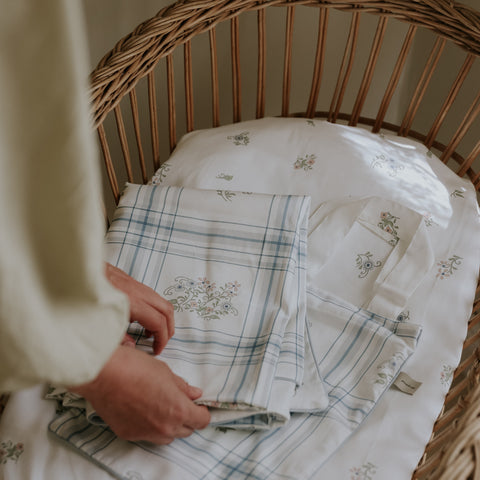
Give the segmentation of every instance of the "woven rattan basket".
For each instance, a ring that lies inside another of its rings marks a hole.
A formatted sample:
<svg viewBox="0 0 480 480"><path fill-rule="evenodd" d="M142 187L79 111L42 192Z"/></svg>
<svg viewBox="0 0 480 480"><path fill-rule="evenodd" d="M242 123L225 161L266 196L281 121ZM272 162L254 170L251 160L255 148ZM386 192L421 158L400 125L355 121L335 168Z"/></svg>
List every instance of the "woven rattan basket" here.
<svg viewBox="0 0 480 480"><path fill-rule="evenodd" d="M475 164L480 152L480 13L449 0L194 0L173 4L140 25L112 49L101 61L91 76L94 123L98 133L110 186L106 191L106 208L109 213L118 199L123 181L145 182L167 157L182 134L196 129L267 116L323 117L332 122L369 126L375 133L383 129L420 140L460 176L468 176L480 190L480 174ZM412 478L480 479L480 376L479 355L480 291L479 287L461 362L423 457Z"/></svg>

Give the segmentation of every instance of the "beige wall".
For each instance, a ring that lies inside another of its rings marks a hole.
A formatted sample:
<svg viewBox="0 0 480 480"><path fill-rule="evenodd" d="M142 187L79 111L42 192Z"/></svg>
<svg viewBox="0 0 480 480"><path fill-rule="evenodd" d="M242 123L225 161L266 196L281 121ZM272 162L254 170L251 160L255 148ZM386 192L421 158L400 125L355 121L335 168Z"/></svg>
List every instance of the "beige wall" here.
<svg viewBox="0 0 480 480"><path fill-rule="evenodd" d="M160 10L171 3L171 0L83 0L85 10L87 33L89 44L92 68L96 65L103 55L111 49L118 40L132 31L138 24L154 15Z"/></svg>

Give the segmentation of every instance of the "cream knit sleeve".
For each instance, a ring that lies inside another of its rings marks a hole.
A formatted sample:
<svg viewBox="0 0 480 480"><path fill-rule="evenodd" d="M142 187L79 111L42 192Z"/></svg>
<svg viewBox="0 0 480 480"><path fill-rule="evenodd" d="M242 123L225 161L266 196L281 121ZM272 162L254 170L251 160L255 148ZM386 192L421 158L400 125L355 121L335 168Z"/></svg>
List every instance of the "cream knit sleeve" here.
<svg viewBox="0 0 480 480"><path fill-rule="evenodd" d="M45 381L67 384L79 384L94 378L123 336L128 320L128 302L125 296L112 288L103 275L103 243L104 227L100 205L101 196L97 158L88 115L88 100L86 95L87 67L81 10L77 1L48 0L44 2L21 0L3 3L0 18L0 391L10 391Z"/></svg>

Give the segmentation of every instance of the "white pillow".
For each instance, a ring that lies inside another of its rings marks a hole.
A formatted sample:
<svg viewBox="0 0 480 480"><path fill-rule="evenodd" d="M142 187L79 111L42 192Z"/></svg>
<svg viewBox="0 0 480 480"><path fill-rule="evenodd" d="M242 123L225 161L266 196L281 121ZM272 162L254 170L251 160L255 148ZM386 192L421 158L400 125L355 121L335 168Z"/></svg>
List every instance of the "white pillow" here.
<svg viewBox="0 0 480 480"><path fill-rule="evenodd" d="M258 193L305 194L312 196L312 212L324 201L347 196L358 197L375 195L397 201L426 216L431 221L446 228L452 215L451 193L457 190L463 194L470 187L437 159L420 143L407 139L390 135L377 135L360 128L349 127L318 120L279 118L264 118L212 129L194 131L184 136L169 159L155 174L152 181L156 183L212 189L252 191Z"/></svg>

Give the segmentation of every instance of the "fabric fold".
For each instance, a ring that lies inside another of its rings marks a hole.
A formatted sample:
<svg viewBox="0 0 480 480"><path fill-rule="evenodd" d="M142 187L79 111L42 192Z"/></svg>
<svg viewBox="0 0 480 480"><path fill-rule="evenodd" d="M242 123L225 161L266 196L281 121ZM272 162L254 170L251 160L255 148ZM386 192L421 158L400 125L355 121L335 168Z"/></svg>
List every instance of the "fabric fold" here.
<svg viewBox="0 0 480 480"><path fill-rule="evenodd" d="M291 404L316 394L308 382L309 346L314 345L312 367L325 374L329 403L321 412L294 413L282 428L254 432L210 427L164 446L125 442L107 428L89 423L84 412L69 407L50 424L50 432L59 442L48 442L44 435L48 418L53 416L53 405L38 400L39 393L21 392L13 395L2 418L2 432L9 438L28 441L19 463L8 462L3 467L11 478L29 478L41 472L49 478L63 478L65 466L80 478L132 478L157 479L160 470L164 479L225 479L266 478L278 480L305 478L346 478L369 475L401 479L410 478L429 437L459 359L476 286L479 259L478 236L478 208L474 190L467 180L459 178L421 144L393 135L375 135L364 130L316 120L272 118L226 126L203 132L193 132L181 141L154 181L161 183L219 190L225 205L233 206L244 190L269 193L310 194L314 210L320 205L322 214L309 220L309 232L328 232L324 244L308 239L309 284L303 386L297 388ZM363 289L366 283L381 293L381 299L388 299L387 293L376 287L391 273L400 273L402 260L413 250L409 262L416 269L417 250L413 241L393 255L392 234L377 228L380 222L401 238L413 238L415 221L423 231L422 216L436 260L397 318L394 313L379 315L384 306L370 304L372 297L365 289L360 297L364 308L340 298L355 284ZM375 195L411 208L401 212L385 204L371 218L360 219L363 208L357 200ZM316 264L323 268L328 261L332 272L346 264L344 282L327 284L324 291L311 275ZM390 380L399 369L423 383L413 397L390 387ZM383 258L370 245L351 242L342 257L339 249L355 222L356 232L367 233L385 250ZM338 230L327 230L327 214L333 223L339 207L348 204L350 212L355 201L358 207L349 224L338 218ZM370 337L371 368L349 372L346 362L368 359L368 351L357 349ZM345 325L361 334L356 343L340 333ZM402 233L412 210L418 214L408 225L406 237ZM307 153L311 161L306 168L296 168ZM234 140L240 132L249 142L238 146ZM417 348L406 364L399 356L409 356L413 348ZM356 257L362 253L360 266L373 268L357 268ZM327 306L335 298L335 311ZM420 339L416 324L424 328ZM149 343L141 336L138 343ZM108 475L95 467L101 466ZM84 462L78 453L90 461Z"/></svg>
<svg viewBox="0 0 480 480"><path fill-rule="evenodd" d="M400 370L416 348L421 332L418 326L375 315L334 297L308 291L309 317L323 320L308 327L318 349L320 369L324 375L328 397L328 407L313 413L295 413L283 427L265 431L248 432L239 430L226 433L224 429L211 428L195 433L187 439L164 446L155 446L139 442L132 443L121 440L107 428L90 424L78 409L71 408L51 422L49 428L54 435L121 480L126 470L141 472L142 478L155 478L159 470L168 472L167 478L186 478L194 480L202 478L268 478L277 479L316 478L320 467L369 416Z"/></svg>
<svg viewBox="0 0 480 480"><path fill-rule="evenodd" d="M155 290L174 305L177 331L159 357L188 382L201 388L205 394L196 402L212 408L213 423L232 428L259 429L283 425L290 417L291 401L303 381L305 349L306 269L309 198L304 196L260 195L244 192L230 192L229 197L222 192L158 186L139 186L128 183L106 238L106 260ZM313 408L322 409L327 401L320 378L315 381L320 391ZM129 333L135 335L140 346L147 348L150 341L141 337L142 330L133 325Z"/></svg>
<svg viewBox="0 0 480 480"><path fill-rule="evenodd" d="M121 464L145 465L145 474L161 466L187 470L198 467L196 452L202 451L203 474L193 474L188 478L201 478L214 470L217 478L296 478L299 466L287 458L307 441L315 445L315 459L300 467L305 478L310 478L369 416L415 350L422 332L420 326L396 316L400 304L390 292L421 281L431 266L430 246L422 230L421 216L407 208L377 196L323 204L313 216L308 238L308 250L315 260L306 267L308 199L304 197L248 195L234 209L225 211L225 203L218 203L217 192L176 188L128 186L107 237L108 260L170 299L176 309L176 333L160 356L175 372L205 391L199 402L210 407L213 415L212 427L173 447L147 447L140 442L130 447L100 426L94 426L76 411L70 411L50 423L50 431L120 477ZM230 295L228 313L222 314L208 299L225 294ZM131 334L137 337L137 346L148 348L152 341L142 336L142 329L133 323ZM186 465L177 461L178 452L193 452ZM381 308L377 312L367 309L373 298ZM122 450L122 460L118 462L107 456ZM385 279L393 288L381 289ZM87 436L96 440L85 443ZM197 211L200 201L203 214ZM408 268L413 261L417 268Z"/></svg>
<svg viewBox="0 0 480 480"><path fill-rule="evenodd" d="M379 197L364 197L323 203L310 218L308 243L311 257L319 261L309 262L308 275L309 288L316 290L330 292L351 303L379 315L395 319L401 313L407 302L434 264L434 255L426 229L424 216L394 201Z"/></svg>

